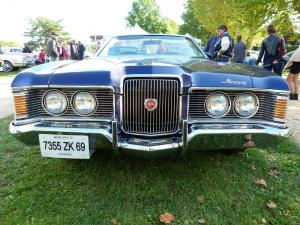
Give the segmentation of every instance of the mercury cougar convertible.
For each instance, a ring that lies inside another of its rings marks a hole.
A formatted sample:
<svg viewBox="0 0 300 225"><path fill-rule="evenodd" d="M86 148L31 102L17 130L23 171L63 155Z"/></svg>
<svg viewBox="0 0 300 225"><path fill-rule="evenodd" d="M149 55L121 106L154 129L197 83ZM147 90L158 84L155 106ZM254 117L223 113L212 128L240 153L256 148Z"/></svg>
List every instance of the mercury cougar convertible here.
<svg viewBox="0 0 300 225"><path fill-rule="evenodd" d="M41 65L19 72L12 84L15 107L15 118L10 125L10 132L25 142L39 143L42 156L48 157L88 159L95 150L99 151L110 148L116 153L130 152L139 154L176 153L183 154L188 150L204 150L217 149L228 152L245 150L250 147L265 147L287 135L289 131L285 122L287 102L289 92L287 84L281 77L260 68L242 64L210 62L192 37L177 35L150 35L130 35L114 37L100 50L95 58L81 61L61 61Z"/></svg>

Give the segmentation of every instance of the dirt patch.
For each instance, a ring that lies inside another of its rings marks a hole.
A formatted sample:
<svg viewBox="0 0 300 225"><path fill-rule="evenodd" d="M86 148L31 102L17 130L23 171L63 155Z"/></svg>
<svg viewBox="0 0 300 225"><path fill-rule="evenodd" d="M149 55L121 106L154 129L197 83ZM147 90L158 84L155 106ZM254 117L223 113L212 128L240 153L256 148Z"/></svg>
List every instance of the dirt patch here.
<svg viewBox="0 0 300 225"><path fill-rule="evenodd" d="M300 144L300 100L296 101L289 101L288 105L287 116L287 124L290 129L290 130L295 141L299 144Z"/></svg>

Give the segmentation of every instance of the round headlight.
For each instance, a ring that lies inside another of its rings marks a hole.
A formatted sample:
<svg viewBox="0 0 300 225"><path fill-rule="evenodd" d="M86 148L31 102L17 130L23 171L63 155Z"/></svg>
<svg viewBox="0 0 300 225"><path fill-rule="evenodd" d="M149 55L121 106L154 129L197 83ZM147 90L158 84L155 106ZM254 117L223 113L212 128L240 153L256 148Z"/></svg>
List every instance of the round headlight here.
<svg viewBox="0 0 300 225"><path fill-rule="evenodd" d="M67 98L62 92L58 91L48 91L44 96L43 100L43 104L46 110L49 114L56 115L60 115L64 113L66 111L68 104Z"/></svg>
<svg viewBox="0 0 300 225"><path fill-rule="evenodd" d="M75 94L73 98L73 105L74 109L78 114L83 115L89 115L93 113L96 109L97 105L97 103L96 99L94 95L88 92L79 92Z"/></svg>
<svg viewBox="0 0 300 225"><path fill-rule="evenodd" d="M244 94L240 94L235 100L234 105L234 109L236 113L239 116L244 118L248 118L251 117L257 112L259 103L258 100L258 98L254 95L250 93L242 93Z"/></svg>
<svg viewBox="0 0 300 225"><path fill-rule="evenodd" d="M214 93L210 95L209 95L206 100L205 103L205 108L208 115L214 118L219 118L223 117L229 112L230 108L230 101L228 96L223 93Z"/></svg>

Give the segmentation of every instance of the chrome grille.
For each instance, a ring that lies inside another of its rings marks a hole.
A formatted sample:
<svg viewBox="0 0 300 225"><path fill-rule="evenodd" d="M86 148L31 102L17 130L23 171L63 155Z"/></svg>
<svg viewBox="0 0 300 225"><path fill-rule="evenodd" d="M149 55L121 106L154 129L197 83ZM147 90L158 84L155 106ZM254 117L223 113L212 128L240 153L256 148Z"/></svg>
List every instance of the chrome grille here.
<svg viewBox="0 0 300 225"><path fill-rule="evenodd" d="M177 131L179 126L179 114L180 98L179 94L180 86L179 81L175 79L144 79L128 79L124 81L123 90L123 99L122 122L123 129L125 132L151 135L173 133ZM157 107L154 111L149 111L145 108L144 103L146 99L157 99Z"/></svg>
<svg viewBox="0 0 300 225"><path fill-rule="evenodd" d="M63 118L80 118L80 120L84 120L85 118L94 119L102 119L109 118L109 119L113 117L114 110L113 95L113 90L108 88L98 89L81 89L66 88L62 89L54 89L59 90L66 94L68 98L68 106L67 111L62 115L58 117ZM92 115L88 116L80 116L73 111L71 104L72 96L79 91L89 91L95 95L98 102L98 107ZM45 110L42 105L42 98L44 93L53 89L32 89L25 92L27 108L28 116L21 119L30 119L40 117L47 118L45 117L58 118L49 115Z"/></svg>
<svg viewBox="0 0 300 225"><path fill-rule="evenodd" d="M209 90L194 90L190 93L189 100L189 119L207 119L211 117L206 114L205 109L205 100L207 96L214 92ZM263 92L253 91L249 93L255 94L259 100L259 109L257 113L251 119L259 119L263 120L274 121L274 116L275 102L276 94L268 92ZM233 107L233 102L236 97L242 92L240 91L221 90L229 96L232 105ZM224 118L238 119L237 115L234 112L232 107L228 114Z"/></svg>

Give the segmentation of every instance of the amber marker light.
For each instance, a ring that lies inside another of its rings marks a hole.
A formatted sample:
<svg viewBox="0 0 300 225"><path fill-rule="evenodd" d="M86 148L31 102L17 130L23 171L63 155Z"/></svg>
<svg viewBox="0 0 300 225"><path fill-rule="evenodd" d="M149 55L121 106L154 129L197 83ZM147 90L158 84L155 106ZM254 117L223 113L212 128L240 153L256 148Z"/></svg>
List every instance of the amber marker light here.
<svg viewBox="0 0 300 225"><path fill-rule="evenodd" d="M14 97L15 109L15 113L16 117L22 117L27 116L27 111L26 100L26 96L22 95L15 95Z"/></svg>
<svg viewBox="0 0 300 225"><path fill-rule="evenodd" d="M274 117L278 119L285 119L286 113L287 103L287 99L282 97L277 97L275 101Z"/></svg>

